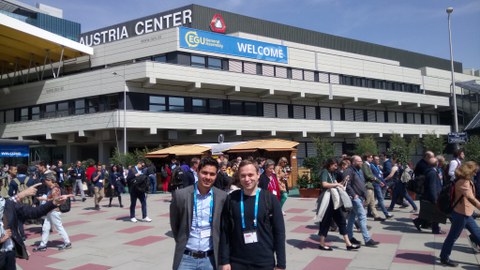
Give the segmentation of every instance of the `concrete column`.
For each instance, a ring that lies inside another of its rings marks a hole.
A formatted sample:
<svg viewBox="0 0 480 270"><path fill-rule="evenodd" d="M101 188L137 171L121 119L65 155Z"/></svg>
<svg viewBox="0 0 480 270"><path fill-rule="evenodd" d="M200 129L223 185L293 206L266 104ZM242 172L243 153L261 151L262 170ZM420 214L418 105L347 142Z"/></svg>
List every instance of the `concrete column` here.
<svg viewBox="0 0 480 270"><path fill-rule="evenodd" d="M108 144L107 144L103 142L99 142L98 145L98 161L101 162L103 163L101 164L107 164L109 161L110 156Z"/></svg>

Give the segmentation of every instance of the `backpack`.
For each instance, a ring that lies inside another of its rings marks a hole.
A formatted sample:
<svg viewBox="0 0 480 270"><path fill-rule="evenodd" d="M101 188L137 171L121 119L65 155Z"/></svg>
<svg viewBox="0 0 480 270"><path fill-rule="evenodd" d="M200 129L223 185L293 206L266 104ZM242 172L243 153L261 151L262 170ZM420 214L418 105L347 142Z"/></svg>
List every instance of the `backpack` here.
<svg viewBox="0 0 480 270"><path fill-rule="evenodd" d="M135 192L139 193L143 193L147 192L149 184L149 179L147 175L143 174L141 174L133 179L132 182L132 191Z"/></svg>
<svg viewBox="0 0 480 270"><path fill-rule="evenodd" d="M172 177L170 181L169 188L169 190L170 192L174 190L179 189L183 187L183 181L184 173L185 173L181 167L179 166L177 166L172 173Z"/></svg>
<svg viewBox="0 0 480 270"><path fill-rule="evenodd" d="M27 184L29 180L29 178L27 175L22 184L18 178L14 178L13 180L17 185L18 187L17 194L27 189ZM21 200L22 203L26 205L32 205L33 203L32 197L31 196L27 196Z"/></svg>
<svg viewBox="0 0 480 270"><path fill-rule="evenodd" d="M451 214L455 206L460 202L463 197L463 195L457 200L454 203L455 195L455 182L453 181L448 181L442 188L442 189L437 200L437 205L439 210L443 213L447 215Z"/></svg>
<svg viewBox="0 0 480 270"><path fill-rule="evenodd" d="M2 186L0 192L0 196L6 199L10 197L8 193L9 189L9 180L7 176L0 178L1 182L0 183Z"/></svg>
<svg viewBox="0 0 480 270"><path fill-rule="evenodd" d="M162 179L166 179L168 176L167 170L166 170L164 166L161 167L160 175Z"/></svg>
<svg viewBox="0 0 480 270"><path fill-rule="evenodd" d="M59 208L60 212L65 213L70 211L71 209L71 201L70 197L67 197L66 201L63 204L59 205ZM65 189L62 188L61 191L61 195L66 195L68 194Z"/></svg>

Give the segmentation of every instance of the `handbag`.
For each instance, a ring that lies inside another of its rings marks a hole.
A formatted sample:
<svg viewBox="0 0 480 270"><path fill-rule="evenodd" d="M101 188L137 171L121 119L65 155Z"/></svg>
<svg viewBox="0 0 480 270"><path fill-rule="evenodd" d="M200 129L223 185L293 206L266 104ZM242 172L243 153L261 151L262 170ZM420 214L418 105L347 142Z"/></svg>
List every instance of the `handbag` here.
<svg viewBox="0 0 480 270"><path fill-rule="evenodd" d="M337 188L332 188L331 190L330 188L331 197L333 204L334 210L338 209L339 208L343 205Z"/></svg>
<svg viewBox="0 0 480 270"><path fill-rule="evenodd" d="M86 183L87 182L82 182L82 187L83 191L88 191L88 187Z"/></svg>
<svg viewBox="0 0 480 270"><path fill-rule="evenodd" d="M330 189L325 190L327 191L322 192L322 193L320 197L321 200L319 200L318 205L317 211L314 220L317 220L321 222L329 205L331 196Z"/></svg>
<svg viewBox="0 0 480 270"><path fill-rule="evenodd" d="M338 188L336 188L339 194L341 202L342 202L344 208L348 211L352 209L353 207L353 205L350 197L347 192L346 192L344 188L336 187Z"/></svg>

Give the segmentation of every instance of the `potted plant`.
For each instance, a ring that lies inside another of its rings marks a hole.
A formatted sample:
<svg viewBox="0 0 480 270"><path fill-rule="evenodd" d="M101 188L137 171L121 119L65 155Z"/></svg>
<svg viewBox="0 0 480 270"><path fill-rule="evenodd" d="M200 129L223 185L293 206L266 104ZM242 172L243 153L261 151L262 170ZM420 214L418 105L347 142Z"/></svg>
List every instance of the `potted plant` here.
<svg viewBox="0 0 480 270"><path fill-rule="evenodd" d="M299 191L300 197L305 198L316 198L320 195L321 189L320 190L321 184L320 182L319 184L319 179L315 179L315 177L314 176L311 180L306 172L303 175L299 176L299 180L297 182L298 188L299 186Z"/></svg>

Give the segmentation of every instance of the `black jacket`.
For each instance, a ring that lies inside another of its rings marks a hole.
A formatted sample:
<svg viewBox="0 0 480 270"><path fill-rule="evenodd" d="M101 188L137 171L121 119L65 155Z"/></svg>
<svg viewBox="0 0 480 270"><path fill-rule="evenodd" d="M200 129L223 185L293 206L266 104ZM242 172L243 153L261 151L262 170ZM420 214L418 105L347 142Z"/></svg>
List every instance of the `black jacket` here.
<svg viewBox="0 0 480 270"><path fill-rule="evenodd" d="M51 201L38 207L33 207L29 206L19 203L15 203L10 200L6 200L4 212L4 215L7 219L7 228L11 229L12 233L11 239L13 240L15 248L16 253L16 257L26 259L28 259L28 254L24 243L19 233L19 227L18 220L35 219L39 218L45 215L56 207Z"/></svg>
<svg viewBox="0 0 480 270"><path fill-rule="evenodd" d="M442 189L442 184L437 172L434 167L430 167L425 171L424 192L422 195L422 199L429 201L433 203L436 203L439 195Z"/></svg>
<svg viewBox="0 0 480 270"><path fill-rule="evenodd" d="M183 174L183 188L188 187L186 186L194 185L195 181L195 178L193 173L190 169Z"/></svg>
<svg viewBox="0 0 480 270"><path fill-rule="evenodd" d="M363 173L361 170L357 170L351 166L344 171L343 176L344 180L347 175L350 176L348 183L346 187L346 191L351 198L354 198L355 195L357 195L364 200L366 200L367 191L366 190L365 185L365 181Z"/></svg>
<svg viewBox="0 0 480 270"><path fill-rule="evenodd" d="M259 179L258 187L259 187L264 190L268 190L268 184L269 186L270 178L264 173L262 174L261 175Z"/></svg>

